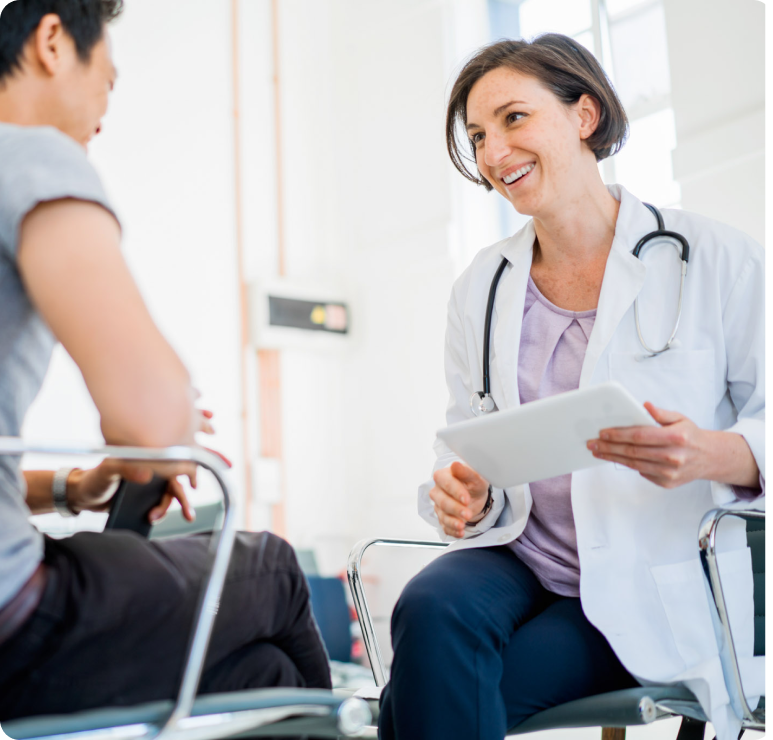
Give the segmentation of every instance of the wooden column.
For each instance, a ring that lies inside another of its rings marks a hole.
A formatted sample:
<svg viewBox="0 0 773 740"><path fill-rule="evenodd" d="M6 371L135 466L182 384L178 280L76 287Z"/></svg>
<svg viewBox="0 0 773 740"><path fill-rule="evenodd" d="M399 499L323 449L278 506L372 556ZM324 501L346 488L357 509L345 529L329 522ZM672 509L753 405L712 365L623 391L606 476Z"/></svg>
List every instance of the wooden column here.
<svg viewBox="0 0 773 740"><path fill-rule="evenodd" d="M276 459L281 463L283 455L282 446L281 372L281 359L279 350L264 349L258 351L258 357L260 384L259 388L261 457ZM283 493L279 503L272 505L272 533L287 538L284 498Z"/></svg>
<svg viewBox="0 0 773 740"><path fill-rule="evenodd" d="M625 740L626 734L626 728L602 728L602 740Z"/></svg>

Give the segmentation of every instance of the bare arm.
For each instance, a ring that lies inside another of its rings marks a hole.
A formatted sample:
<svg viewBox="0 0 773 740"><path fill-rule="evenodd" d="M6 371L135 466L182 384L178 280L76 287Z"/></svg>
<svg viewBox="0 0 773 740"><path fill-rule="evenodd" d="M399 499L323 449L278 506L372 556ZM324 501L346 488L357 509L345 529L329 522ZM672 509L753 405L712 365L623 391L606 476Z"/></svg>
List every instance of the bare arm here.
<svg viewBox="0 0 773 740"><path fill-rule="evenodd" d="M102 432L109 443L160 446L192 442L196 422L189 376L181 361L155 325L120 252L120 230L114 218L101 206L77 200L61 200L40 205L28 214L22 225L18 253L18 267L30 299L79 367L101 417Z"/></svg>
<svg viewBox="0 0 773 740"><path fill-rule="evenodd" d="M52 495L52 488L54 471L24 471L27 488L26 502L32 514L40 514L55 512Z"/></svg>

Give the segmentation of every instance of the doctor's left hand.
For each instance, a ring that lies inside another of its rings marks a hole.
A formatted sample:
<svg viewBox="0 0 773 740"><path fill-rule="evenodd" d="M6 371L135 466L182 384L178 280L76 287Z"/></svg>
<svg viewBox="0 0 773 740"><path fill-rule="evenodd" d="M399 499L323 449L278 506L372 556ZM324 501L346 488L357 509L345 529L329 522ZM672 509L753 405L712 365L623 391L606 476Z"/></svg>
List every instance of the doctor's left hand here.
<svg viewBox="0 0 773 740"><path fill-rule="evenodd" d="M622 464L638 472L649 481L668 489L677 487L698 479L714 480L739 485L748 485L747 480L756 481L756 466L744 438L737 434L702 429L683 414L658 408L646 402L644 406L661 427L642 426L604 429L600 433L600 439L588 441L587 446L596 458ZM748 469L750 457L753 469Z"/></svg>

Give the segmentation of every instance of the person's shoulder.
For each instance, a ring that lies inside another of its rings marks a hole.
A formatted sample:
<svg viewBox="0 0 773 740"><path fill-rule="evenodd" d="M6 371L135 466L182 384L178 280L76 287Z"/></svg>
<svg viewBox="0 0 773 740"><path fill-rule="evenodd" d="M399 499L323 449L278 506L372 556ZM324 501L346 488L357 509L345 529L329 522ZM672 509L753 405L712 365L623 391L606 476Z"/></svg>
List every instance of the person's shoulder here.
<svg viewBox="0 0 773 740"><path fill-rule="evenodd" d="M63 159L90 167L84 149L68 136L52 126L20 126L0 122L0 157L6 165L2 170L7 172L11 163L27 166L36 162L54 164Z"/></svg>
<svg viewBox="0 0 773 740"><path fill-rule="evenodd" d="M64 199L74 199L94 202L113 212L98 174L88 160L84 149L68 136L52 127L29 127L0 123L0 233L0 252L9 252L13 256L16 252L20 226L25 216L41 203Z"/></svg>
<svg viewBox="0 0 773 740"><path fill-rule="evenodd" d="M698 259L707 258L716 264L717 260L725 260L745 262L751 259L755 261L764 261L764 249L757 241L740 229L707 216L692 211L680 209L663 209L667 229L684 234L691 246L691 255Z"/></svg>

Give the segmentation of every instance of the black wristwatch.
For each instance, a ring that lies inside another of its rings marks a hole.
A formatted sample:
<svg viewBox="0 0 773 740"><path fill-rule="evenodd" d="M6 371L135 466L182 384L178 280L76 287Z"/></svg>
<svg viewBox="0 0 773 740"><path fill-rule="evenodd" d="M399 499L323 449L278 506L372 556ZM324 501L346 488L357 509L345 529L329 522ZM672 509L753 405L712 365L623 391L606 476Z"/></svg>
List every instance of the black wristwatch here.
<svg viewBox="0 0 773 740"><path fill-rule="evenodd" d="M493 489L491 485L489 485L487 499L485 504L479 515L480 519L473 523L467 522L465 526L473 527L477 525L489 512L493 506Z"/></svg>

